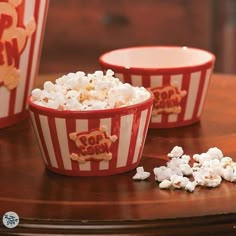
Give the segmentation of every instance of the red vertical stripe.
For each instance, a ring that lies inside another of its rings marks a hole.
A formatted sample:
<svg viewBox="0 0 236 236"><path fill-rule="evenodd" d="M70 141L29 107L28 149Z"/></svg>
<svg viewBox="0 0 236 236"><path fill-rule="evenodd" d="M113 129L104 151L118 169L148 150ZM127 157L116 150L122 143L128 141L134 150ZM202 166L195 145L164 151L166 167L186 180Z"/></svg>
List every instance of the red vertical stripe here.
<svg viewBox="0 0 236 236"><path fill-rule="evenodd" d="M31 42L29 54L28 61L27 71L27 75L26 80L24 93L23 106L22 110L24 110L26 107L26 102L25 102L27 98L28 94L29 87L31 75L32 65L33 59L37 60L37 58L33 58L34 51L35 49L36 33L38 29L37 27L36 30L32 35L31 38ZM35 3L34 17L36 24L37 25L38 25L39 9L41 0L36 0Z"/></svg>
<svg viewBox="0 0 236 236"><path fill-rule="evenodd" d="M117 140L112 145L112 158L109 162L109 170L113 170L117 168L118 151L119 146L120 130L120 117L118 116L114 116L113 118L112 116L111 129L111 135L115 135L117 136Z"/></svg>
<svg viewBox="0 0 236 236"><path fill-rule="evenodd" d="M50 133L51 138L55 155L57 163L59 169L64 169L64 165L62 160L61 149L60 144L59 145L58 135L55 122L55 118L53 117L48 117L48 121Z"/></svg>
<svg viewBox="0 0 236 236"><path fill-rule="evenodd" d="M131 165L133 162L133 158L136 147L136 144L138 132L140 125L140 123L141 111L136 111L135 113L134 111L133 119L131 135L130 143L130 147L128 155L127 166Z"/></svg>
<svg viewBox="0 0 236 236"><path fill-rule="evenodd" d="M163 75L163 87L171 85L170 84L171 76L169 75ZM162 119L161 123L163 124L164 127L167 123L168 125L168 119L169 115L164 113L162 115Z"/></svg>
<svg viewBox="0 0 236 236"><path fill-rule="evenodd" d="M198 111L202 96L204 85L205 84L206 70L202 70L204 71L201 71L200 81L199 84L196 100L193 113L193 117L192 117L193 119L198 117L197 116Z"/></svg>
<svg viewBox="0 0 236 236"><path fill-rule="evenodd" d="M127 83L132 84L131 75L129 74L124 73L123 75L124 83Z"/></svg>
<svg viewBox="0 0 236 236"><path fill-rule="evenodd" d="M14 113L15 104L16 96L16 88L11 91L10 92L10 98L9 103L8 116L12 116Z"/></svg>
<svg viewBox="0 0 236 236"><path fill-rule="evenodd" d="M68 119L70 118L66 119L66 126L67 134L69 135L71 133L76 132L76 121L73 119ZM68 143L69 151L70 155L72 153L77 153L77 148L74 141L72 139L71 141L68 135ZM74 171L78 171L79 169L79 163L76 161L71 160L72 170Z"/></svg>
<svg viewBox="0 0 236 236"><path fill-rule="evenodd" d="M188 96L189 95L187 92L186 96L184 96L181 102L181 109L182 107L180 114L178 116L177 122L183 122L184 117L186 109L186 107ZM181 90L189 91L189 90L191 75L190 73L186 73L188 74L184 74L183 77L182 83Z"/></svg>
<svg viewBox="0 0 236 236"><path fill-rule="evenodd" d="M150 88L151 84L151 80L150 75L142 75L142 86L146 88Z"/></svg>
<svg viewBox="0 0 236 236"><path fill-rule="evenodd" d="M40 151L43 152L46 159L49 167L53 167L52 166L48 152L45 139L44 138L42 130L41 123L39 117L39 115L35 113L34 114L35 120L37 128L38 133L42 144L43 150ZM38 141L39 143L39 140Z"/></svg>
<svg viewBox="0 0 236 236"><path fill-rule="evenodd" d="M136 163L139 163L139 161L142 155L144 146L144 142L145 142L148 129L150 119L152 108L149 108L147 112L146 120L145 123L143 131L143 133L141 134L143 138L142 139L142 143L140 144L140 148L137 161Z"/></svg>

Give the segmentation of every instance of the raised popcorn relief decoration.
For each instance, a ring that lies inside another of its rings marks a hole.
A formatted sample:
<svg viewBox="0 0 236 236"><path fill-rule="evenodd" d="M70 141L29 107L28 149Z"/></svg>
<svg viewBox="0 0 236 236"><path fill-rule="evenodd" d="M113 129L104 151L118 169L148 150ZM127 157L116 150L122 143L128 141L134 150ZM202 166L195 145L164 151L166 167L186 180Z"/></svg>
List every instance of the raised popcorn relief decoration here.
<svg viewBox="0 0 236 236"><path fill-rule="evenodd" d="M9 1L0 2L0 76L0 86L4 86L8 89L11 90L17 87L19 83L21 75L19 69L19 59L21 54L24 50L28 39L36 30L36 24L34 19L30 19L26 25L21 24L18 18L17 13L17 7L19 7L23 0L7 0Z"/></svg>
<svg viewBox="0 0 236 236"><path fill-rule="evenodd" d="M166 85L164 86L156 87L152 88L152 91L154 95L154 102L153 106L152 115L165 114L171 114L173 113L178 114L181 112L181 108L180 104L184 96L188 93L184 90L182 90L178 89L175 85Z"/></svg>
<svg viewBox="0 0 236 236"><path fill-rule="evenodd" d="M115 135L109 136L107 133L106 128L102 127L102 128L93 129L85 132L74 132L69 134L69 138L74 141L77 149L77 153L71 153L70 157L73 161L77 161L81 163L85 163L88 161L104 161L102 160L108 161L112 159L112 154L111 150L112 148L112 144L117 140L117 136Z"/></svg>

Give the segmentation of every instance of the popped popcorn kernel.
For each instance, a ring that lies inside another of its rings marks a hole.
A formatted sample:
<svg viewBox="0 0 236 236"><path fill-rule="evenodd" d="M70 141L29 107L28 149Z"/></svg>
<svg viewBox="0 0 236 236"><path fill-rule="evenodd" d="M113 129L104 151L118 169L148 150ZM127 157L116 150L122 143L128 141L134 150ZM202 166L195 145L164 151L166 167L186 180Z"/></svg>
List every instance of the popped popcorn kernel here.
<svg viewBox="0 0 236 236"><path fill-rule="evenodd" d="M171 168L169 168L165 166L160 166L162 167L157 167L153 169L154 175L155 175L155 179L160 182L166 179L169 180L172 174L172 172Z"/></svg>
<svg viewBox="0 0 236 236"><path fill-rule="evenodd" d="M184 163L179 166L179 167L181 171L183 174L183 175L187 176L192 175L193 171L189 164L186 164Z"/></svg>
<svg viewBox="0 0 236 236"><path fill-rule="evenodd" d="M40 99L42 91L40 90L42 89L37 88L33 90L32 91L32 97L35 99L33 100L37 100Z"/></svg>
<svg viewBox="0 0 236 236"><path fill-rule="evenodd" d="M189 180L187 177L185 177L177 175L172 175L170 179L172 183L172 185L173 187L178 189L183 188L185 187Z"/></svg>
<svg viewBox="0 0 236 236"><path fill-rule="evenodd" d="M46 81L43 86L44 90L48 92L53 92L54 90L54 84L50 81Z"/></svg>
<svg viewBox="0 0 236 236"><path fill-rule="evenodd" d="M236 182L236 173L234 169L230 166L228 166L222 170L222 178L227 181L232 182Z"/></svg>
<svg viewBox="0 0 236 236"><path fill-rule="evenodd" d="M134 180L143 180L147 179L150 175L150 172L148 172L144 171L144 170L143 166L138 167L136 169L136 173L133 177Z"/></svg>
<svg viewBox="0 0 236 236"><path fill-rule="evenodd" d="M181 157L183 154L184 153L182 147L176 146L170 151L172 152L168 153L168 157L175 158Z"/></svg>
<svg viewBox="0 0 236 236"><path fill-rule="evenodd" d="M159 183L159 188L163 189L167 189L171 187L172 183L170 180L166 179L165 179Z"/></svg>
<svg viewBox="0 0 236 236"><path fill-rule="evenodd" d="M207 154L211 156L212 159L219 159L219 160L223 158L223 154L221 150L219 148L215 147L211 148L207 151Z"/></svg>
<svg viewBox="0 0 236 236"><path fill-rule="evenodd" d="M197 182L195 181L190 182L192 181L190 181L186 184L185 189L186 190L190 192L193 192L194 191L196 186L197 186Z"/></svg>

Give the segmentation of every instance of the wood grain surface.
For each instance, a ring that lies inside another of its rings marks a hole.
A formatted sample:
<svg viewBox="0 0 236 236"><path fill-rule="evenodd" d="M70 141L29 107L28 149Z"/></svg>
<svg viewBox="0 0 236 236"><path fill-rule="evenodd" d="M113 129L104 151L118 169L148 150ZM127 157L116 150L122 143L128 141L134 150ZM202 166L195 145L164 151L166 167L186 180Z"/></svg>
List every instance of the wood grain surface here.
<svg viewBox="0 0 236 236"><path fill-rule="evenodd" d="M151 172L151 176L148 180L139 182L131 180L136 170L127 173L106 177L67 177L52 173L44 168L41 156L29 119L17 125L0 130L0 218L6 211L15 211L20 217L20 224L14 229L8 229L0 223L0 235L58 235L62 234L75 235L191 235L236 235L236 187L234 183L224 182L218 187L214 189L198 188L192 193L180 190L160 190L154 179L152 168L165 164L168 152L176 145L182 146L186 154L190 155L207 151L208 148L216 146L222 150L225 156L231 156L236 162L236 112L235 108L236 100L235 90L236 86L236 76L231 75L215 74L212 78L203 114L200 121L193 125L180 128L162 129L149 129L146 141L141 164L146 170ZM56 79L57 75L45 75L38 78L38 85L41 86L43 81Z"/></svg>

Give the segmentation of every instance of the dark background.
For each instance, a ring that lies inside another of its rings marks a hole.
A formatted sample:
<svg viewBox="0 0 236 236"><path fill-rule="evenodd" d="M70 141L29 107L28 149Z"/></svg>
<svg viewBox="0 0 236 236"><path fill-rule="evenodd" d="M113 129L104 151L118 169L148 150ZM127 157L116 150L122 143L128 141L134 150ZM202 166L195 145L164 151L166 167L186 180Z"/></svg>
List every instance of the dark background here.
<svg viewBox="0 0 236 236"><path fill-rule="evenodd" d="M80 70L91 72L100 68L97 60L100 54L109 50L123 47L143 45L174 45L195 47L205 49L213 52L216 56L215 72L228 73L236 73L236 0L50 0L47 22L46 27L40 67L40 73L71 72Z"/></svg>

